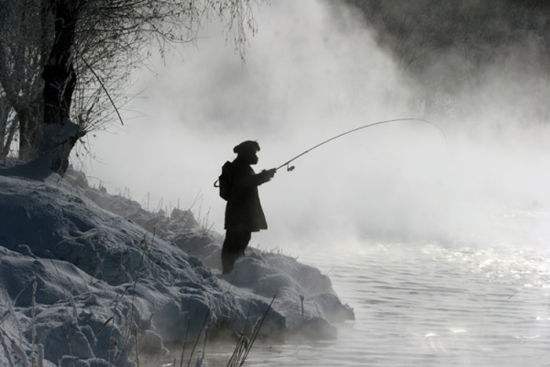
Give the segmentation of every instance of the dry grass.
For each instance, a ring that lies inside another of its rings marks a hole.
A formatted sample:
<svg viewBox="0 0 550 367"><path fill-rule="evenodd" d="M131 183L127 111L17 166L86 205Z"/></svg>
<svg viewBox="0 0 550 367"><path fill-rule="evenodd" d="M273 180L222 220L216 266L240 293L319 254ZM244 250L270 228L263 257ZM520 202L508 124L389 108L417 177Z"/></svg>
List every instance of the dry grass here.
<svg viewBox="0 0 550 367"><path fill-rule="evenodd" d="M276 294L264 312L256 321L251 329L249 333L241 332L235 344L216 342L207 347L208 335L208 324L209 316L206 316L201 329L194 341L193 348L187 353L186 346L188 341L186 332L186 337L181 345L181 350L177 344L172 345L173 352L166 355L147 355L140 352L140 367L197 367L206 366L206 360L209 367L240 367L245 365L250 352L256 341L266 318L276 298ZM197 349L202 338L202 349Z"/></svg>

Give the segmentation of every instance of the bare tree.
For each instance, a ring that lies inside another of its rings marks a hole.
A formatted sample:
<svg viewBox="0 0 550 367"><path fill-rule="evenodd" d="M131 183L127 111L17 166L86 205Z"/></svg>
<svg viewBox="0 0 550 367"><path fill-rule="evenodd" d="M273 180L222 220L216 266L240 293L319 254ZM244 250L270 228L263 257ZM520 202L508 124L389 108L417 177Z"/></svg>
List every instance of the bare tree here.
<svg viewBox="0 0 550 367"><path fill-rule="evenodd" d="M188 42L194 40L203 20L213 15L221 17L225 22L238 50L242 51L248 32L254 29L250 0L4 0L0 0L0 82L19 122L20 143L19 152L21 158L34 160L61 174L66 170L70 153L75 143L89 131L105 121L107 101L120 118L109 90L121 86L133 68L141 63L147 55L141 50L155 42L161 52L165 51L168 44L175 42Z"/></svg>
<svg viewBox="0 0 550 367"><path fill-rule="evenodd" d="M36 122L41 118L41 109L40 92L42 84L40 74L42 69L41 60L47 46L40 43L47 40L40 36L43 31L41 23L42 10L38 1L32 0L13 1L5 0L0 2L0 83L6 99L16 114L19 122L19 154L22 159L30 159L35 157L39 136Z"/></svg>

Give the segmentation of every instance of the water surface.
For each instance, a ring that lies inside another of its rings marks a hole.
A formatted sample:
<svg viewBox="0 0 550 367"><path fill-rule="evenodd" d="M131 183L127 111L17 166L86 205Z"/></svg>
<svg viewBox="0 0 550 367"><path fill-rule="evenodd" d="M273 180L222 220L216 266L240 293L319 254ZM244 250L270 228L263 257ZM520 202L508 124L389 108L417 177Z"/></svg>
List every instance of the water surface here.
<svg viewBox="0 0 550 367"><path fill-rule="evenodd" d="M310 256L301 260L319 267L330 276L339 297L355 309L356 320L339 325L339 336L337 341L299 344L289 343L268 346L257 344L249 357L250 365L257 366L526 366L550 366L550 310L549 306L550 264L547 257L539 252L504 247L479 249L461 247L449 249L433 245L378 244L367 246L363 251L336 256Z"/></svg>

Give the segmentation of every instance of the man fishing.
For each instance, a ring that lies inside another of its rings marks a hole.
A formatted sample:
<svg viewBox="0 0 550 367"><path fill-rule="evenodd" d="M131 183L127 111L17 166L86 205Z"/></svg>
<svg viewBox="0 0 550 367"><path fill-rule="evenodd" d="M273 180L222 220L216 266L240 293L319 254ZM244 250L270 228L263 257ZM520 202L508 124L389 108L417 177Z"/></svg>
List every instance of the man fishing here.
<svg viewBox="0 0 550 367"><path fill-rule="evenodd" d="M343 137L361 130L384 124L403 122L416 122L430 125L438 130L446 141L445 132L437 125L424 119L411 117L401 118L372 122L350 129L326 139L294 156L277 167L269 170L264 170L256 175L250 165L257 164L258 158L256 153L261 149L256 141L245 141L233 148L238 157L232 162L226 162L222 168L222 174L214 184L215 187L219 187L221 197L227 201L225 216L225 223L226 235L222 250L222 265L224 274L230 272L237 258L243 255L251 237L251 233L268 228L259 198L257 187L271 179L278 169L286 167L287 171L293 171L294 167L291 163L318 148Z"/></svg>
<svg viewBox="0 0 550 367"><path fill-rule="evenodd" d="M258 163L257 152L261 149L257 141L245 141L235 146L233 150L238 156L231 162L226 162L222 168L222 174L219 178L220 196L227 201L225 213L225 224L226 234L222 250L222 270L224 274L231 272L235 262L244 252L251 238L251 232L256 232L263 229L267 229L267 225L260 201L257 186L269 181L276 174L276 169L264 170L256 175L251 166Z"/></svg>

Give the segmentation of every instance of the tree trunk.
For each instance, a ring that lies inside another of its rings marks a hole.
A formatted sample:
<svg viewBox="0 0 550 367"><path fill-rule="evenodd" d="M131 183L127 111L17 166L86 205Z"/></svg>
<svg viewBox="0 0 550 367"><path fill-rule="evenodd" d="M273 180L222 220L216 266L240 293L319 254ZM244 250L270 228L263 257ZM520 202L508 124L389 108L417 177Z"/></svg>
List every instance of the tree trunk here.
<svg viewBox="0 0 550 367"><path fill-rule="evenodd" d="M84 135L83 131L69 119L71 103L76 81L76 76L73 65L73 47L76 25L79 13L79 1L73 0L50 0L51 8L55 17L54 34L54 41L48 57L45 63L42 77L44 81L43 94L43 129L39 151L41 158L46 158L50 169L60 174L64 174L68 166L70 152L79 138Z"/></svg>
<svg viewBox="0 0 550 367"><path fill-rule="evenodd" d="M22 111L17 112L17 118L19 122L19 159L27 161L37 158L40 138L39 130L40 126L39 121L34 120L33 121L33 116L30 112ZM36 120L38 116L34 116Z"/></svg>

